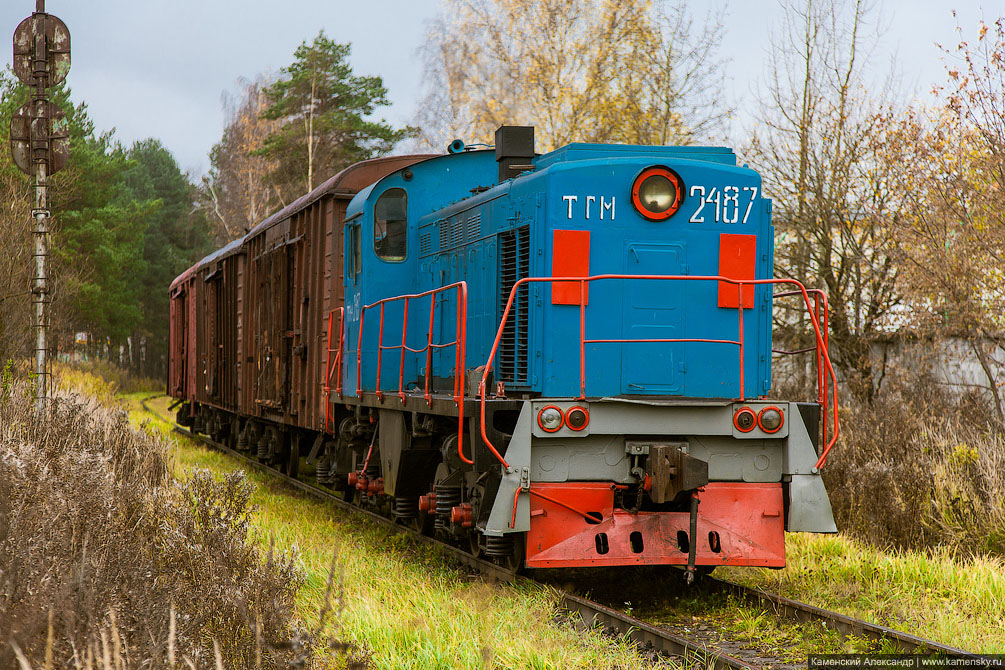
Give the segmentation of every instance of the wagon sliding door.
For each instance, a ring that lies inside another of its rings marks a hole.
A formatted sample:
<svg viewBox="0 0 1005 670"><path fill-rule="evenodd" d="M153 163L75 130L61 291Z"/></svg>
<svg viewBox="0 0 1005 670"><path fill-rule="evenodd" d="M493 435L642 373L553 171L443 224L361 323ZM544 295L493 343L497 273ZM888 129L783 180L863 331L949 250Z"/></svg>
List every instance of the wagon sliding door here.
<svg viewBox="0 0 1005 670"><path fill-rule="evenodd" d="M171 295L170 306L170 360L168 394L174 397L184 397L186 376L186 363L188 352L188 313L186 301L186 290L181 288Z"/></svg>
<svg viewBox="0 0 1005 670"><path fill-rule="evenodd" d="M223 303L222 294L223 287L219 270L215 268L205 279L207 334L206 392L209 400L219 401L220 397L221 375L221 357L222 339L221 335L222 323L220 310Z"/></svg>
<svg viewBox="0 0 1005 670"><path fill-rule="evenodd" d="M289 407L292 352L293 322L293 290L295 271L295 257L292 246L282 244L266 251L256 259L256 275L259 280L257 300L253 306L257 316L258 331L255 342L256 354L255 402L261 409L283 412Z"/></svg>

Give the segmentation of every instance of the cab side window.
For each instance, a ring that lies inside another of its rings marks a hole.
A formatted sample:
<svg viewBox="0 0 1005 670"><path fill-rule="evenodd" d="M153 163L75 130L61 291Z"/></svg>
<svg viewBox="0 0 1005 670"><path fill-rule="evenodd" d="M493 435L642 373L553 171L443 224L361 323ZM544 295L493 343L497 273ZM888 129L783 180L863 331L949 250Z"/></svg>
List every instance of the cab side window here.
<svg viewBox="0 0 1005 670"><path fill-rule="evenodd" d="M391 262L400 262L406 260L407 226L406 214L407 196L405 190L400 188L392 188L384 192L377 200L374 207L374 251L377 257L384 261Z"/></svg>
<svg viewBox="0 0 1005 670"><path fill-rule="evenodd" d="M361 232L359 223L358 222L350 226L349 230L348 253L346 257L347 273L355 284L361 271Z"/></svg>

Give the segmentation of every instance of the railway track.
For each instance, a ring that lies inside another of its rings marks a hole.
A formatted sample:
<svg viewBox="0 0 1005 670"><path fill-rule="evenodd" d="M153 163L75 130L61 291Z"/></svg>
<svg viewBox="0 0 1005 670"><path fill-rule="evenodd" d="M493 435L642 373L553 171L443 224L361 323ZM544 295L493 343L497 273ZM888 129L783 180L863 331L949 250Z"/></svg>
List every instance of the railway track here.
<svg viewBox="0 0 1005 670"><path fill-rule="evenodd" d="M751 604L765 606L784 619L800 623L819 622L845 635L863 637L878 642L884 641L894 644L900 653L933 653L955 658L979 659L980 655L886 627L770 593L757 588L749 587L709 577L709 581L718 590L724 593L730 593Z"/></svg>
<svg viewBox="0 0 1005 670"><path fill-rule="evenodd" d="M782 618L799 623L818 622L847 636L864 637L878 642L883 641L902 653L938 654L949 658L980 659L980 655L763 591L710 577L705 578L717 591L734 596L752 605L766 607ZM628 637L642 648L689 659L717 670L745 670L759 667L692 639L686 638L638 619L598 602L567 592L561 592L560 604L576 626L591 628L600 625L611 632ZM160 415L149 406L148 401L157 396L143 398L142 405L147 412L171 424L174 431L229 455L250 466L280 479L285 483L307 494L325 501L343 510L362 515L396 533L406 534L415 541L437 547L460 563L476 570L483 576L495 581L510 582L522 578L516 572L473 555L465 550L417 532L386 517L355 505L322 488L289 476L274 468L202 435L193 432Z"/></svg>

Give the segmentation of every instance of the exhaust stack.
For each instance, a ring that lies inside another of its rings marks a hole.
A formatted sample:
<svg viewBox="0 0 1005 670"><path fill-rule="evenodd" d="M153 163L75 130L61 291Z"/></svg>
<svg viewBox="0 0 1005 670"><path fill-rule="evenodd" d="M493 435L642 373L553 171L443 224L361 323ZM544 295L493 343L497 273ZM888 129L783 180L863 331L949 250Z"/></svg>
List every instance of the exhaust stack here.
<svg viewBox="0 0 1005 670"><path fill-rule="evenodd" d="M520 172L534 169L530 162L535 157L534 144L534 126L502 126L495 131L495 146L496 158L499 168L498 179L500 183L515 176Z"/></svg>

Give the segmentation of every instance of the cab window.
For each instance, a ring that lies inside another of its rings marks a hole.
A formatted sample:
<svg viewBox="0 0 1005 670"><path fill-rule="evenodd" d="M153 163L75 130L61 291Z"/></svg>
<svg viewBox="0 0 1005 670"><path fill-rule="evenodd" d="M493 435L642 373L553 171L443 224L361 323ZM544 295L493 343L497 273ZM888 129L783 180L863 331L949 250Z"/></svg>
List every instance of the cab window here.
<svg viewBox="0 0 1005 670"><path fill-rule="evenodd" d="M348 254L346 256L347 274L355 283L361 270L361 234L359 222L349 226Z"/></svg>
<svg viewBox="0 0 1005 670"><path fill-rule="evenodd" d="M407 231L406 210L407 198L405 190L400 188L392 188L384 192L377 200L374 207L374 251L377 257L384 261L391 262L400 262L405 260L406 254Z"/></svg>

